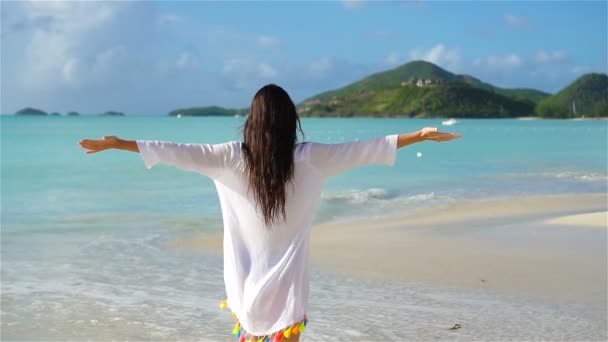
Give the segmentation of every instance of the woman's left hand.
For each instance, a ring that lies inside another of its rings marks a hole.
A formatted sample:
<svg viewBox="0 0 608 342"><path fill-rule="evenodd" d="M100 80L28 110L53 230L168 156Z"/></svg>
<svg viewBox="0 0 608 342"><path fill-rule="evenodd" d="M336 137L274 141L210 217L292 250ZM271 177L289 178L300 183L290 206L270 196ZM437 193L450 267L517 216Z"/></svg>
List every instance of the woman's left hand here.
<svg viewBox="0 0 608 342"><path fill-rule="evenodd" d="M88 154L100 152L109 149L114 148L118 146L119 138L115 136L104 136L102 140L84 139L79 141L80 146L89 150L85 152Z"/></svg>
<svg viewBox="0 0 608 342"><path fill-rule="evenodd" d="M430 140L434 141L439 142L449 141L454 139L461 138L461 134L453 133L439 132L438 128L432 127L426 127L421 130L421 137L425 140Z"/></svg>

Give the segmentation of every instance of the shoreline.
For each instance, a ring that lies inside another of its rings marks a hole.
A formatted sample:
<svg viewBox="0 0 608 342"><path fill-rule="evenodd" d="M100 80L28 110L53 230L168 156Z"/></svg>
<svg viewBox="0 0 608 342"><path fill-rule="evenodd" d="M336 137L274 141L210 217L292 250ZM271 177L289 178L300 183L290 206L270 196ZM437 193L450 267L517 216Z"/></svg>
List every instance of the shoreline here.
<svg viewBox="0 0 608 342"><path fill-rule="evenodd" d="M605 194L586 194L462 201L442 207L421 209L410 213L378 219L360 219L355 221L324 223L313 226L311 236L311 262L313 266L340 274L371 279L398 281L436 287L487 291L512 295L522 295L561 301L572 301L588 304L606 303L606 225L607 211ZM193 238L168 241L166 247L222 254L222 233Z"/></svg>
<svg viewBox="0 0 608 342"><path fill-rule="evenodd" d="M419 116L397 115L386 113L387 114L369 115L341 116L329 116L325 115L313 116L300 116L301 119L311 118L316 119L400 119L427 120L442 120L446 119L469 120L498 120L543 121L555 120L564 121L604 121L608 120L608 116L594 117L548 117L534 116L512 117L485 117L481 116L463 117L439 116ZM119 115L115 114L95 113L91 114L87 113L80 113L76 115L60 114L58 115L50 113L44 114L27 114L5 113L0 113L0 117L93 117L156 117L177 118L177 115L163 114L128 114ZM193 117L194 118L234 118L236 114L227 114L225 115L183 115L179 118ZM246 117L246 115L240 115L240 117Z"/></svg>

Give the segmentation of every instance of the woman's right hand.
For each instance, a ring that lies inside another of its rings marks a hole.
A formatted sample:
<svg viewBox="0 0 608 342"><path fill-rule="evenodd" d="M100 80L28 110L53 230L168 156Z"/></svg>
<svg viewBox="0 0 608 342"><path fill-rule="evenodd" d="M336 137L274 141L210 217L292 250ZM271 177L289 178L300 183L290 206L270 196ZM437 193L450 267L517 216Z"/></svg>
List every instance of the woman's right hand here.
<svg viewBox="0 0 608 342"><path fill-rule="evenodd" d="M85 152L88 154L99 152L108 149L114 148L118 146L119 138L115 136L104 136L101 140L87 139L83 139L79 141L80 146L89 150Z"/></svg>
<svg viewBox="0 0 608 342"><path fill-rule="evenodd" d="M449 141L454 139L461 138L461 134L453 133L439 132L438 128L432 127L424 127L420 132L420 136L425 140L430 140L438 142L442 142Z"/></svg>

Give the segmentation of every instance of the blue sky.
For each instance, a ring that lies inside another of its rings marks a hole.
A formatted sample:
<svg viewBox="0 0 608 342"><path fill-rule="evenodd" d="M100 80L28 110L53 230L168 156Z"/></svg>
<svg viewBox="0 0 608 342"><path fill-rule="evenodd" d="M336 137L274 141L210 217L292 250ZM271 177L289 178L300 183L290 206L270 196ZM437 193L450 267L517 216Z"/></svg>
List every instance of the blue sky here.
<svg viewBox="0 0 608 342"><path fill-rule="evenodd" d="M555 93L584 73L607 72L607 1L540 2L459 2L418 1L402 2L355 1L281 2L206 2L184 1L162 2L61 2L3 2L1 6L1 113L11 113L26 106L37 107L48 111L98 113L108 110L119 110L131 114L163 114L180 107L211 105L246 107L257 89L270 82L283 86L296 102L321 92L343 86L373 73L390 69L413 60L427 60L455 73L465 73L501 87L531 87Z"/></svg>

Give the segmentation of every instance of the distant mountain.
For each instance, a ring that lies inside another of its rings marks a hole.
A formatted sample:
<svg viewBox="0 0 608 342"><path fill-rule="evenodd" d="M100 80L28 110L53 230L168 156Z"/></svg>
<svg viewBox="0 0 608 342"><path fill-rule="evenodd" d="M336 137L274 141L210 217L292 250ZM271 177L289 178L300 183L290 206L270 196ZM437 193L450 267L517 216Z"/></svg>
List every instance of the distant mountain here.
<svg viewBox="0 0 608 342"><path fill-rule="evenodd" d="M39 109L28 107L26 107L16 112L15 115L48 115L47 112L44 111Z"/></svg>
<svg viewBox="0 0 608 342"><path fill-rule="evenodd" d="M104 116L124 116L126 115L122 112L114 111L107 111L99 115Z"/></svg>
<svg viewBox="0 0 608 342"><path fill-rule="evenodd" d="M217 106L208 106L206 107L194 107L174 110L168 113L169 116L178 116L176 115L185 116L227 116L242 115L246 115L249 109L235 109L225 108Z"/></svg>
<svg viewBox="0 0 608 342"><path fill-rule="evenodd" d="M471 76L453 74L431 63L423 61L414 61L394 69L372 75L345 87L317 95L304 101L297 106L302 116L397 116L420 117L510 117L533 115L535 104L541 99L550 95L534 89L506 89L492 86Z"/></svg>
<svg viewBox="0 0 608 342"><path fill-rule="evenodd" d="M567 118L584 116L591 117L608 116L608 77L606 74L594 73L581 76L571 84L553 96L544 99L537 104L536 109L537 114L542 117L552 117Z"/></svg>

